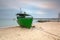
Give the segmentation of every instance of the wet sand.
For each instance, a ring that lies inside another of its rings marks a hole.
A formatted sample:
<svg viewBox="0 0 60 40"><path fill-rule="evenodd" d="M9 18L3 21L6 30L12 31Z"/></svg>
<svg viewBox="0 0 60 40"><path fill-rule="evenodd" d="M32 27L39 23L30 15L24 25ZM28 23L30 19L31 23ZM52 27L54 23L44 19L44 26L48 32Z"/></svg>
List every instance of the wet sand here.
<svg viewBox="0 0 60 40"><path fill-rule="evenodd" d="M34 28L29 29L25 28L22 28L18 26L14 27L7 28L1 29L0 30L0 40L60 40L60 22L45 22L41 23L36 23L32 25L36 27Z"/></svg>

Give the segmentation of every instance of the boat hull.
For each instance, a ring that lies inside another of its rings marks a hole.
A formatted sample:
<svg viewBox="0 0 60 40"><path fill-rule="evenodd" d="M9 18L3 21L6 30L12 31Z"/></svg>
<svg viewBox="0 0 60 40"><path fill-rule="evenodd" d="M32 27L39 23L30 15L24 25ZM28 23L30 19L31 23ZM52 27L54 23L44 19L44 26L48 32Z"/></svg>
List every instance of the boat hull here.
<svg viewBox="0 0 60 40"><path fill-rule="evenodd" d="M23 18L17 17L17 22L21 27L30 28L32 27L32 24L33 18Z"/></svg>

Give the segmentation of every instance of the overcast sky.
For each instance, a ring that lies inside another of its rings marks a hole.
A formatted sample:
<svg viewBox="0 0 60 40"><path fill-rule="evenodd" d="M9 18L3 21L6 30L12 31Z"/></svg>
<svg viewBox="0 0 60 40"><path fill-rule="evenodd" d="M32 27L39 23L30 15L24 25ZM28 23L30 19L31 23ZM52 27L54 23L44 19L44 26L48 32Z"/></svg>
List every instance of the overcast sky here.
<svg viewBox="0 0 60 40"><path fill-rule="evenodd" d="M26 11L27 13L32 15L33 17L38 18L57 18L58 16L59 11L60 13L60 0L0 0L0 19L3 18L14 18L16 15L16 13L20 12L20 8L22 8L22 11Z"/></svg>

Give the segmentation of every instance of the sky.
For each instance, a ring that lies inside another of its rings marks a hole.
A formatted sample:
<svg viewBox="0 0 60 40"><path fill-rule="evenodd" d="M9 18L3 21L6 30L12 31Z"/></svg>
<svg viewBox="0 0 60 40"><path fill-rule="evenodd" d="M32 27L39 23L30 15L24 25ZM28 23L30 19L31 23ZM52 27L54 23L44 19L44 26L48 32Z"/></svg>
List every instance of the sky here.
<svg viewBox="0 0 60 40"><path fill-rule="evenodd" d="M20 7L23 12L25 11L26 13L31 15L35 18L57 18L58 17L58 13L60 13L60 0L0 0L0 19L12 18L16 18L16 14L20 12Z"/></svg>

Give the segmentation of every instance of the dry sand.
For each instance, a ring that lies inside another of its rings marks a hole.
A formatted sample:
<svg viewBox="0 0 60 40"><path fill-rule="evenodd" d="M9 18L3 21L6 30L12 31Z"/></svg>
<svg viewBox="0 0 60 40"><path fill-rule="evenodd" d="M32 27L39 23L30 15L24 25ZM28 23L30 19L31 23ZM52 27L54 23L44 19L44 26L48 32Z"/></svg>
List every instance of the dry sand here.
<svg viewBox="0 0 60 40"><path fill-rule="evenodd" d="M0 30L0 40L60 40L60 22L45 22L41 23L38 23L32 24L36 27L34 28L29 29L18 27L19 26L9 28L1 29Z"/></svg>

